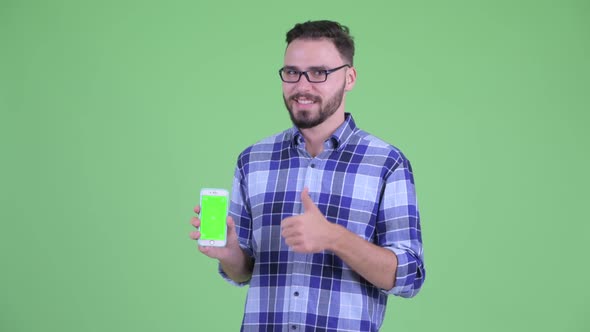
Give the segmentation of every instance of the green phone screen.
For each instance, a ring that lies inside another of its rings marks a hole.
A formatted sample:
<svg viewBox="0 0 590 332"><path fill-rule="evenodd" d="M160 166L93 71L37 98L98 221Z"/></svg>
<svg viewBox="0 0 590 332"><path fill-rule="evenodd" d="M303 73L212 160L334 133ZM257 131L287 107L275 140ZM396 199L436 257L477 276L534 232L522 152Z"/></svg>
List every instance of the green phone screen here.
<svg viewBox="0 0 590 332"><path fill-rule="evenodd" d="M201 239L212 240L225 240L227 205L227 196L210 196L204 195L201 200L201 224L200 229L201 235Z"/></svg>

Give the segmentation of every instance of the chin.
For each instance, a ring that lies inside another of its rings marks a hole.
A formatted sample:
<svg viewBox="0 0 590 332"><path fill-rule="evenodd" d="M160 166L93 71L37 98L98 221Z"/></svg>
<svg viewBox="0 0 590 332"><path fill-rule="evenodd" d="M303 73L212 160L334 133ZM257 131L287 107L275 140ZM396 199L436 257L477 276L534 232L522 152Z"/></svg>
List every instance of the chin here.
<svg viewBox="0 0 590 332"><path fill-rule="evenodd" d="M295 118L300 121L306 121L315 120L313 119L317 118L317 113L316 111L304 109L305 110L296 110L293 115L294 115Z"/></svg>

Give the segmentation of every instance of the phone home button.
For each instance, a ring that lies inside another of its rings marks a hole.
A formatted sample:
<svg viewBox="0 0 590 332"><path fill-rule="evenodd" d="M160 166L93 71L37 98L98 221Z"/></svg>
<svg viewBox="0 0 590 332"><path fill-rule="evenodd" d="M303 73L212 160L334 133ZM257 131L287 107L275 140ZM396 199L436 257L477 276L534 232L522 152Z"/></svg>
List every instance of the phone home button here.
<svg viewBox="0 0 590 332"><path fill-rule="evenodd" d="M210 242L210 245L214 245L215 243L214 239L213 241L212 239Z"/></svg>

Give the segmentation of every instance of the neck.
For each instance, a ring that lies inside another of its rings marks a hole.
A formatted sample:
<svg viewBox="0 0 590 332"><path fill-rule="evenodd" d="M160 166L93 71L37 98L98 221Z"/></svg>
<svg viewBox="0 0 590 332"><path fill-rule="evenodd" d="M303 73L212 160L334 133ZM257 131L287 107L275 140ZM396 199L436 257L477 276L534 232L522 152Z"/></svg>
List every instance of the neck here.
<svg viewBox="0 0 590 332"><path fill-rule="evenodd" d="M306 129L300 129L301 133L304 138L306 145L306 150L312 157L316 157L318 155L323 151L324 147L324 143L344 122L345 116L343 111L338 111L325 121L319 125L315 127Z"/></svg>

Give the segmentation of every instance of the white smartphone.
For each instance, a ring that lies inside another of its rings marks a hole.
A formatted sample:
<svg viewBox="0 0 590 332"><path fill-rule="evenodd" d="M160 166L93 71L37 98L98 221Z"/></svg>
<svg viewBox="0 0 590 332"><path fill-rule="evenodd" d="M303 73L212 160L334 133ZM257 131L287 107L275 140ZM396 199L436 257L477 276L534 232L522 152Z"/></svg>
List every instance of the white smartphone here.
<svg viewBox="0 0 590 332"><path fill-rule="evenodd" d="M222 247L226 246L227 240L227 222L229 194L227 190L223 189L205 188L200 191L200 203L201 209L200 214L201 224L199 230L201 234L198 243L201 246L209 246Z"/></svg>

